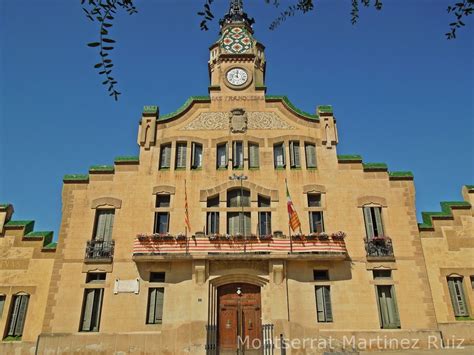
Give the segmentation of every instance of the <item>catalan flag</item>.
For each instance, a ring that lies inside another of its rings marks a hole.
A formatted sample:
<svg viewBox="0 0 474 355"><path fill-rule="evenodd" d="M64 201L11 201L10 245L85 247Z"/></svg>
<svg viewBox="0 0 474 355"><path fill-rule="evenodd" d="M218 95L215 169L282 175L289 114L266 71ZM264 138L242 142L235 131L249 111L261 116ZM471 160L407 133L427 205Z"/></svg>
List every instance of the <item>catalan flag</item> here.
<svg viewBox="0 0 474 355"><path fill-rule="evenodd" d="M185 181L185 216L184 221L186 226L189 231L191 230L191 227L189 219L188 204L187 196L186 185L186 179Z"/></svg>
<svg viewBox="0 0 474 355"><path fill-rule="evenodd" d="M299 219L295 208L291 199L291 198L286 180L285 179L286 186L287 202L287 206L289 218L289 222L290 228L294 231L298 230L296 229L301 229L301 224Z"/></svg>

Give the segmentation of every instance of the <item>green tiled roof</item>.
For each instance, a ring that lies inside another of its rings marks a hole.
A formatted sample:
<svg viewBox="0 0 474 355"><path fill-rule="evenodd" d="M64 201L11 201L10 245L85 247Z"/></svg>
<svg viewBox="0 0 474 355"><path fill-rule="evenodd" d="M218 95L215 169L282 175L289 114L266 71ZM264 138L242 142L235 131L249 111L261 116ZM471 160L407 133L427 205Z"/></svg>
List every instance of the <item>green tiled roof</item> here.
<svg viewBox="0 0 474 355"><path fill-rule="evenodd" d="M12 204L7 203L0 203L0 209L6 209Z"/></svg>
<svg viewBox="0 0 474 355"><path fill-rule="evenodd" d="M319 113L333 113L333 110L332 105L321 105L317 107L318 114Z"/></svg>
<svg viewBox="0 0 474 355"><path fill-rule="evenodd" d="M139 157L137 156L119 156L114 159L115 164L116 163L138 163L139 161Z"/></svg>
<svg viewBox="0 0 474 355"><path fill-rule="evenodd" d="M43 247L43 249L56 249L57 245L57 243L56 242L52 242L48 244Z"/></svg>
<svg viewBox="0 0 474 355"><path fill-rule="evenodd" d="M39 238L37 237L43 238L43 246L50 244L52 241L53 236L53 232L51 231L34 231L25 235L24 238L28 239L29 238Z"/></svg>
<svg viewBox="0 0 474 355"><path fill-rule="evenodd" d="M337 157L339 162L362 162L362 156L360 155L338 155Z"/></svg>
<svg viewBox="0 0 474 355"><path fill-rule="evenodd" d="M363 163L363 166L364 170L372 170L383 171L387 171L388 169L388 168L387 164L383 163Z"/></svg>
<svg viewBox="0 0 474 355"><path fill-rule="evenodd" d="M389 172L389 178L396 179L413 179L414 177L413 173L410 171L392 171L394 172Z"/></svg>
<svg viewBox="0 0 474 355"><path fill-rule="evenodd" d="M144 105L143 112L145 114L157 114L158 112L158 106L154 105L146 105L145 107Z"/></svg>
<svg viewBox="0 0 474 355"><path fill-rule="evenodd" d="M273 95L266 95L265 97L266 101L280 101L284 103L287 108L295 114L308 119L313 120L319 121L319 116L315 114L311 114L306 112L299 109L291 103L287 96Z"/></svg>
<svg viewBox="0 0 474 355"><path fill-rule="evenodd" d="M68 174L63 177L63 182L88 182L89 180L89 175L87 174Z"/></svg>
<svg viewBox="0 0 474 355"><path fill-rule="evenodd" d="M33 230L35 221L33 220L11 220L5 224L5 227L13 227L13 228L17 227L21 227L25 229L25 233L24 231L25 235Z"/></svg>
<svg viewBox="0 0 474 355"><path fill-rule="evenodd" d="M471 191L469 190L474 190L474 185L465 185L468 190Z"/></svg>
<svg viewBox="0 0 474 355"><path fill-rule="evenodd" d="M445 201L440 203L441 207L441 212L422 212L422 219L423 223L418 224L419 229L433 229L432 218L452 218L452 208L471 208L471 203L464 201Z"/></svg>
<svg viewBox="0 0 474 355"><path fill-rule="evenodd" d="M114 166L106 165L94 165L89 168L89 173L94 172L114 172Z"/></svg>
<svg viewBox="0 0 474 355"><path fill-rule="evenodd" d="M210 96L191 96L191 97L187 99L185 103L179 108L175 111L167 114L161 115L158 119L158 121L161 121L171 119L177 116L186 111L191 107L194 102L209 102L210 100Z"/></svg>

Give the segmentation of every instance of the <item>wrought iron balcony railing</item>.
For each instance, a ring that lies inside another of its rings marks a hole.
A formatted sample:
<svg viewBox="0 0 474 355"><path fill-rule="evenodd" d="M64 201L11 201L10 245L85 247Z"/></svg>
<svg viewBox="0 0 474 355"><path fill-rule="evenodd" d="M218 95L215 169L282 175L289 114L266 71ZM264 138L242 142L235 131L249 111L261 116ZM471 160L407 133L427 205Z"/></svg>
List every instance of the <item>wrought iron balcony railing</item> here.
<svg viewBox="0 0 474 355"><path fill-rule="evenodd" d="M113 258L114 252L115 241L113 240L108 241L100 240L88 240L86 245L85 256L85 260L94 260L103 259L110 260Z"/></svg>
<svg viewBox="0 0 474 355"><path fill-rule="evenodd" d="M373 237L375 238L365 240L365 244L367 256L372 257L394 257L392 241L389 237Z"/></svg>

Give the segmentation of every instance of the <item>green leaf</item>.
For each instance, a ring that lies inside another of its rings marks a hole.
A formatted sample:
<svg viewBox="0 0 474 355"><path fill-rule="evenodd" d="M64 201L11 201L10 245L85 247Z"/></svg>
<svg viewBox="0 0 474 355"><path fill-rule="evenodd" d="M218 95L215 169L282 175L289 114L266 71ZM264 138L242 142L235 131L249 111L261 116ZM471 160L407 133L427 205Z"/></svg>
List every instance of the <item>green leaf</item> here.
<svg viewBox="0 0 474 355"><path fill-rule="evenodd" d="M116 41L112 39L107 38L103 38L102 41L108 43L115 43Z"/></svg>
<svg viewBox="0 0 474 355"><path fill-rule="evenodd" d="M103 63L98 63L94 65L94 68L98 68L102 67Z"/></svg>
<svg viewBox="0 0 474 355"><path fill-rule="evenodd" d="M90 42L92 43L88 43L87 46L92 47L96 47L100 45L100 43L98 42Z"/></svg>

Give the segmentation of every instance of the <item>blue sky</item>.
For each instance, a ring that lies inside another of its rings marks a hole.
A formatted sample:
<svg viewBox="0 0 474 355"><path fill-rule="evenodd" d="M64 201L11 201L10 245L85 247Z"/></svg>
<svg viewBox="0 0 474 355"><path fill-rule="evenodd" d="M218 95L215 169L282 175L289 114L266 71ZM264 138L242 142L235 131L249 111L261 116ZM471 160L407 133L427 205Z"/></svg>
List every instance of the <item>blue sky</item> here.
<svg viewBox="0 0 474 355"><path fill-rule="evenodd" d="M137 155L136 134L143 105L157 104L162 113L174 111L191 95L207 95L208 78L207 65L209 45L217 38L217 21L212 24L209 32L200 32L197 13L205 0L136 0L139 14L118 16L111 33L118 42L113 54L119 90L123 92L118 104L108 97L93 66L97 61L96 51L85 46L98 37L97 27L83 16L79 0L2 0L0 6L0 201L15 205L15 219L35 219L37 230L54 230L56 237L60 224L62 176L68 173L87 173L89 165L111 164L117 155ZM452 19L445 11L451 0L385 0L383 11L361 8L360 21L355 27L350 24L350 1L319 0L315 12L288 20L275 32L267 28L280 11L261 0L246 0L246 11L256 19L255 36L266 46L268 94L285 94L299 108L312 113L319 104L333 104L338 121L340 142L338 154L361 154L366 162L386 162L391 170L409 170L414 171L418 212L439 209L439 200L459 200L461 185L474 183L473 142L474 22L471 17L455 41L448 41L443 37ZM214 11L218 19L227 8L228 0L215 0Z"/></svg>

